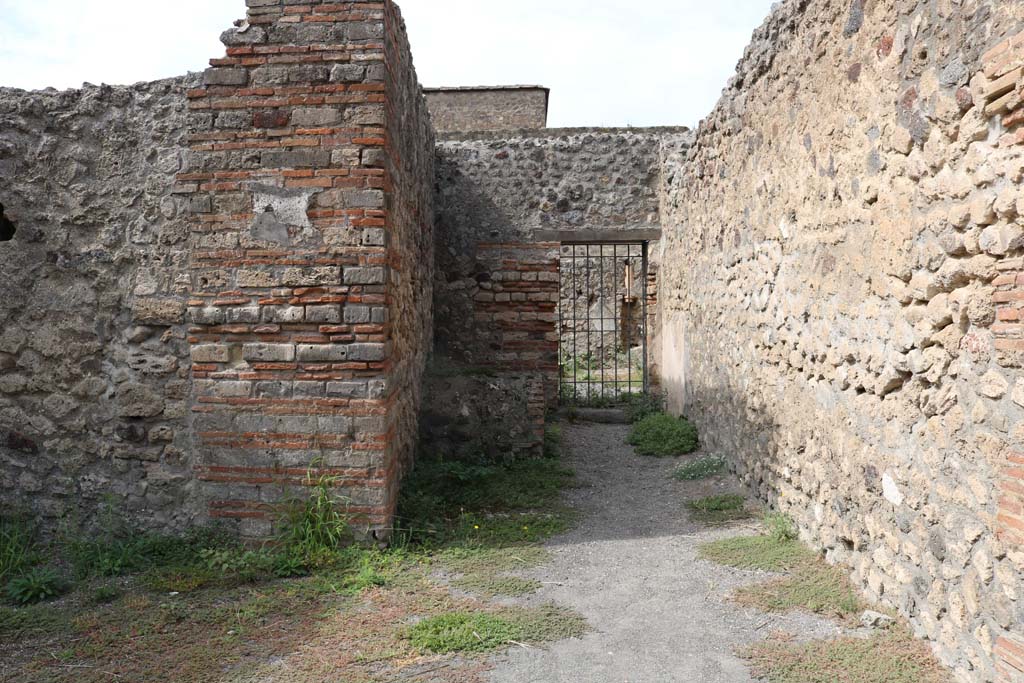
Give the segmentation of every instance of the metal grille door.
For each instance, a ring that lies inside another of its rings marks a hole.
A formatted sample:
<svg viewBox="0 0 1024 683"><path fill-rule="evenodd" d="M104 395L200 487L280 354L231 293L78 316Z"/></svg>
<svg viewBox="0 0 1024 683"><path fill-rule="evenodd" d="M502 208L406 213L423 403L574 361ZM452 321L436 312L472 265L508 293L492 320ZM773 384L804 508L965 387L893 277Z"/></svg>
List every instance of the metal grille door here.
<svg viewBox="0 0 1024 683"><path fill-rule="evenodd" d="M559 341L561 396L563 402L583 404L613 403L627 394L646 392L648 385L647 329L647 243L576 243L563 245L560 258Z"/></svg>

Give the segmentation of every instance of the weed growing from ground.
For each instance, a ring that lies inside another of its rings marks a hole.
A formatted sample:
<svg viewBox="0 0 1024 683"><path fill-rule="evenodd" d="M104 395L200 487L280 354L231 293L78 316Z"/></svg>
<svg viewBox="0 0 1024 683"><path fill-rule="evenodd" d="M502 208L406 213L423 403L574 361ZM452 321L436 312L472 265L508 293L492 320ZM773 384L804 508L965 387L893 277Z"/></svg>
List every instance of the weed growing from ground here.
<svg viewBox="0 0 1024 683"><path fill-rule="evenodd" d="M780 572L792 569L814 558L814 554L797 540L780 540L767 536L748 536L725 539L700 545L699 553L702 558L724 565L738 568Z"/></svg>
<svg viewBox="0 0 1024 683"><path fill-rule="evenodd" d="M754 675L771 683L834 683L838 681L853 683L944 683L949 680L949 675L935 660L924 643L915 639L903 627L894 627L866 639L849 637L800 643L775 638L751 647L744 653L752 665Z"/></svg>
<svg viewBox="0 0 1024 683"><path fill-rule="evenodd" d="M697 450L698 446L697 429L684 418L679 418L663 413L658 413L647 416L635 424L628 438L628 443L634 446L638 454L643 455L662 457L683 455Z"/></svg>
<svg viewBox="0 0 1024 683"><path fill-rule="evenodd" d="M695 520L707 523L724 523L730 521L749 517L750 513L745 507L745 500L742 496L734 494L722 494L689 501L686 504Z"/></svg>
<svg viewBox="0 0 1024 683"><path fill-rule="evenodd" d="M651 415L662 413L665 407L665 400L662 394L655 392L647 393L632 393L623 395L623 404L626 416L629 423L636 423Z"/></svg>
<svg viewBox="0 0 1024 683"><path fill-rule="evenodd" d="M415 647L439 654L454 652L482 652L503 647L522 636L521 632L512 621L490 613L474 612L453 612L424 619L410 629L409 638Z"/></svg>
<svg viewBox="0 0 1024 683"><path fill-rule="evenodd" d="M483 652L501 648L513 643L536 643L579 636L586 632L586 623L582 618L570 611L555 605L548 604L537 608L511 608L492 613L488 612L452 612L434 616L423 620L410 628L408 636L415 647L439 654L454 652Z"/></svg>
<svg viewBox="0 0 1024 683"><path fill-rule="evenodd" d="M36 563L39 558L38 549L33 526L26 518L12 514L0 514L0 586Z"/></svg>
<svg viewBox="0 0 1024 683"><path fill-rule="evenodd" d="M414 545L442 546L454 543L470 543L480 545L501 545L538 541L567 528L571 520L569 512L558 503L560 491L572 481L573 472L554 459L529 459L506 464L477 464L424 456L403 484L399 510L401 541Z"/></svg>
<svg viewBox="0 0 1024 683"><path fill-rule="evenodd" d="M20 605L29 605L58 597L67 590L67 585L57 572L51 568L37 567L26 572L10 580L7 585L7 595L10 600Z"/></svg>
<svg viewBox="0 0 1024 683"><path fill-rule="evenodd" d="M672 475L674 479L681 481L690 481L702 479L710 477L720 473L725 468L726 462L724 458L717 456L707 456L693 461L676 469Z"/></svg>
<svg viewBox="0 0 1024 683"><path fill-rule="evenodd" d="M764 610L782 612L797 609L844 618L861 612L865 607L850 584L845 571L839 568L830 566L818 559L801 565L794 569L792 575L739 589L735 595L737 602Z"/></svg>
<svg viewBox="0 0 1024 683"><path fill-rule="evenodd" d="M344 502L335 493L337 477L322 473L314 479L312 469L307 475L309 494L305 499L292 501L286 510L280 524L279 542L294 556L299 556L315 563L320 556L328 556L340 548L351 544L354 539L351 527L351 519L347 513L342 511Z"/></svg>
<svg viewBox="0 0 1024 683"><path fill-rule="evenodd" d="M556 459L561 456L562 442L563 436L561 426L556 424L550 424L545 427L543 442L543 454L545 458Z"/></svg>
<svg viewBox="0 0 1024 683"><path fill-rule="evenodd" d="M491 573L478 573L466 575L452 581L452 585L457 588L481 596L491 598L501 596L521 596L533 593L543 587L537 580Z"/></svg>
<svg viewBox="0 0 1024 683"><path fill-rule="evenodd" d="M781 513L775 512L766 515L763 519L763 524L766 530L768 536L779 542L790 541L795 541L798 537L798 531L792 520L787 516Z"/></svg>

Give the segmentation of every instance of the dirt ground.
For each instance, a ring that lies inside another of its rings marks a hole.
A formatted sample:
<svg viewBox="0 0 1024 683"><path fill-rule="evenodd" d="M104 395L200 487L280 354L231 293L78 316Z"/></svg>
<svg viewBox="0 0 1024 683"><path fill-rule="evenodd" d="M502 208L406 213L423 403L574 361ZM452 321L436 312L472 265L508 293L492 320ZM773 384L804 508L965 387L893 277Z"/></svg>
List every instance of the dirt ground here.
<svg viewBox="0 0 1024 683"><path fill-rule="evenodd" d="M703 542L741 533L756 522L738 522L726 527L707 527L691 520L684 504L686 500L737 490L733 477L725 476L694 482L679 482L669 476L676 467L694 457L657 459L637 456L625 442L629 426L583 424L566 426L564 440L568 464L577 470L577 485L566 493L568 503L580 513L579 524L571 531L548 542L553 561L522 575L542 581L543 590L512 603L537 604L552 601L574 608L586 617L594 630L582 638L562 641L543 648L519 647L494 658L487 680L493 683L736 683L753 681L746 665L734 652L740 647L763 639L774 630L786 631L801 639L833 637L840 629L830 621L801 613L771 614L745 609L727 599L737 587L765 579L763 572L733 570L697 558L697 547Z"/></svg>

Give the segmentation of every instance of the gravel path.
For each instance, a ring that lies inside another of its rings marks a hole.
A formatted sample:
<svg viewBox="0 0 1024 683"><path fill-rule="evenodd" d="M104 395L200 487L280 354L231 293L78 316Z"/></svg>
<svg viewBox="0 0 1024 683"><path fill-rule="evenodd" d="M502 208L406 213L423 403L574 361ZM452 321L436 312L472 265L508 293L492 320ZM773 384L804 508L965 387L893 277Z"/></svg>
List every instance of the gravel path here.
<svg viewBox="0 0 1024 683"><path fill-rule="evenodd" d="M746 532L743 528L704 528L688 519L683 500L735 490L735 483L726 476L700 482L676 482L668 476L684 459L656 459L637 456L626 443L626 425L569 425L563 430L568 460L578 473L578 486L566 492L568 502L582 514L576 529L547 543L554 557L550 564L523 574L544 582L545 587L519 604L537 604L552 601L575 608L587 618L594 631L580 639L562 641L545 648L517 648L495 659L488 679L493 683L745 683L753 680L744 662L734 654L737 648L764 638L771 630L784 630L801 639L835 636L839 629L827 621L803 614L771 615L739 607L727 599L738 586L766 578L764 574L728 569L696 558L697 546L705 541Z"/></svg>

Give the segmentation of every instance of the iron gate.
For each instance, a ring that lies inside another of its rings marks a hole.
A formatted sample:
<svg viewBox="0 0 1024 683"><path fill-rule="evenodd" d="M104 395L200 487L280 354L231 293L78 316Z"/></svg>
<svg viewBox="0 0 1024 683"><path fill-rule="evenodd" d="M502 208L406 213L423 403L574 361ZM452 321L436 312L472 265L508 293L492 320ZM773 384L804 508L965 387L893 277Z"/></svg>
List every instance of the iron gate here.
<svg viewBox="0 0 1024 683"><path fill-rule="evenodd" d="M561 249L560 267L559 334L560 395L563 402L586 404L610 403L622 399L624 395L645 392L648 388L647 310L648 246L646 242L591 242L564 244Z"/></svg>

